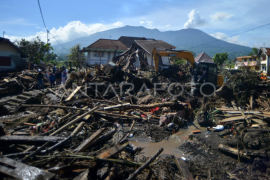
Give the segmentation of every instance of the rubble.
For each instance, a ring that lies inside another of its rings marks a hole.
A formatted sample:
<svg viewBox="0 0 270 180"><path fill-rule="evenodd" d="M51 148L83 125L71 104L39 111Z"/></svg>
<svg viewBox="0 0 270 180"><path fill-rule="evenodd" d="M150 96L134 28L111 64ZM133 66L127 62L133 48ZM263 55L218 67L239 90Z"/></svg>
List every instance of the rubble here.
<svg viewBox="0 0 270 180"><path fill-rule="evenodd" d="M0 142L6 146L0 146L0 175L6 178L30 179L22 174L34 174L33 179L162 179L251 179L269 178L269 157L270 153L269 122L270 114L269 81L261 80L259 74L249 70L244 70L240 73L232 74L228 70L221 73L228 78L223 88L226 92L222 94L217 93L211 97L194 97L190 95L191 88L183 85L190 81L188 64L178 66L174 65L159 72L153 72L145 66L141 69L134 67L134 46L128 51L112 59L108 64L94 67L88 67L77 72L69 72L69 78L64 86L60 85L54 88L49 88L49 82L45 82L45 90L36 90L35 71L24 71L20 74L5 77L0 80L0 87L5 89L0 100ZM142 155L145 149L135 145L131 142L159 143L173 138L180 143L178 149L183 153L163 154L167 147L156 148L149 156ZM172 86L172 91L176 94L183 90L182 96L174 97L167 92L168 84L179 82L183 84ZM155 92L156 81L160 90ZM6 93L10 87L15 90Z"/></svg>

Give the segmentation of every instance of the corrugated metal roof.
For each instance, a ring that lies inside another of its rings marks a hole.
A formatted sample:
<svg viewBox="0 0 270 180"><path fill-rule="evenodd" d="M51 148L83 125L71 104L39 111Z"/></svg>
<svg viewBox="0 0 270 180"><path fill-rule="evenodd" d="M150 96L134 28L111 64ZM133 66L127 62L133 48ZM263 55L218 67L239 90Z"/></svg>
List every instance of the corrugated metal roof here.
<svg viewBox="0 0 270 180"><path fill-rule="evenodd" d="M135 42L149 54L152 54L152 50L155 48L170 49L175 49L176 47L161 40L135 40Z"/></svg>
<svg viewBox="0 0 270 180"><path fill-rule="evenodd" d="M260 48L263 50L265 54L270 55L270 48L264 47Z"/></svg>
<svg viewBox="0 0 270 180"><path fill-rule="evenodd" d="M204 52L201 53L197 56L195 58L195 62L205 62L214 63L212 58Z"/></svg>
<svg viewBox="0 0 270 180"><path fill-rule="evenodd" d="M113 49L124 50L128 49L127 46L125 46L122 42L118 40L104 39L100 39L98 40L87 47L87 48L100 49Z"/></svg>

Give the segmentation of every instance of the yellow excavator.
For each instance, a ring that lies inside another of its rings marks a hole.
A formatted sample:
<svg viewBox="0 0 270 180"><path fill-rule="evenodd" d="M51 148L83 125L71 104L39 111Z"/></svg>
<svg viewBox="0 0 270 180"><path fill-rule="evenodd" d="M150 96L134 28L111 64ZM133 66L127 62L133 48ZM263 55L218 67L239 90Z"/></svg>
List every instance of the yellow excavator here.
<svg viewBox="0 0 270 180"><path fill-rule="evenodd" d="M191 52L180 50L173 50L163 49L158 51L155 47L152 52L154 64L155 71L159 71L160 70L160 66L162 66L160 59L162 56L169 57L178 57L186 59L190 63L192 67L190 71L191 71L192 78L191 82L192 90L192 94L195 95L199 94L201 85L204 83L208 83L208 87L210 83L215 86L216 89L222 86L223 84L223 76L217 74L217 66L215 63L203 62L195 62L195 61L194 57Z"/></svg>

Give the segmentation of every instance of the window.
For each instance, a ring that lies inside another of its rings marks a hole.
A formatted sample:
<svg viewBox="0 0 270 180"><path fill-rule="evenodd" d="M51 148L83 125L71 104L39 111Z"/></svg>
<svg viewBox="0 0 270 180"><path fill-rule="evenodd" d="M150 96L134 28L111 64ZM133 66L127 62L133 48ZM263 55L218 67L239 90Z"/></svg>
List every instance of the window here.
<svg viewBox="0 0 270 180"><path fill-rule="evenodd" d="M262 60L266 60L266 56L264 55L262 55Z"/></svg>
<svg viewBox="0 0 270 180"><path fill-rule="evenodd" d="M0 56L0 66L11 66L11 57Z"/></svg>
<svg viewBox="0 0 270 180"><path fill-rule="evenodd" d="M104 56L104 52L94 52L94 56L97 57L103 57Z"/></svg>
<svg viewBox="0 0 270 180"><path fill-rule="evenodd" d="M252 61L252 58L249 58L249 61Z"/></svg>
<svg viewBox="0 0 270 180"><path fill-rule="evenodd" d="M253 61L256 61L256 58L253 58Z"/></svg>
<svg viewBox="0 0 270 180"><path fill-rule="evenodd" d="M247 62L247 59L244 59L244 62Z"/></svg>
<svg viewBox="0 0 270 180"><path fill-rule="evenodd" d="M262 65L261 68L262 71L266 71L266 65Z"/></svg>

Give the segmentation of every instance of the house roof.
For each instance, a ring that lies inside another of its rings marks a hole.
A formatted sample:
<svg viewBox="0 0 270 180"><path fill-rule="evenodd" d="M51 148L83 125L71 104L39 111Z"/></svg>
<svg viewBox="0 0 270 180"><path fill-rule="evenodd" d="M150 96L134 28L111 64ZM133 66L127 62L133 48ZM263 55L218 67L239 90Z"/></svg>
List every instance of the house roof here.
<svg viewBox="0 0 270 180"><path fill-rule="evenodd" d="M8 43L12 46L17 50L18 50L20 54L21 52L21 50L14 44L8 39L0 37L0 44L6 42Z"/></svg>
<svg viewBox="0 0 270 180"><path fill-rule="evenodd" d="M266 55L270 55L270 48L265 47L261 47L261 49Z"/></svg>
<svg viewBox="0 0 270 180"><path fill-rule="evenodd" d="M152 54L152 50L155 48L170 49L175 49L176 47L161 40L156 40L153 39L149 40L135 40L136 44L137 44L142 48L149 54Z"/></svg>
<svg viewBox="0 0 270 180"><path fill-rule="evenodd" d="M113 50L116 49L121 50L125 50L127 49L127 45L126 47L122 42L118 40L104 39L100 39L98 40L87 47L87 48L100 49L109 49Z"/></svg>
<svg viewBox="0 0 270 180"><path fill-rule="evenodd" d="M134 40L144 40L147 38L141 37L137 37L125 36L121 36L118 40L120 41L129 48L129 46L130 48L132 44L135 43Z"/></svg>
<svg viewBox="0 0 270 180"><path fill-rule="evenodd" d="M214 63L212 58L204 52L201 53L197 56L195 58L195 62L203 62Z"/></svg>

